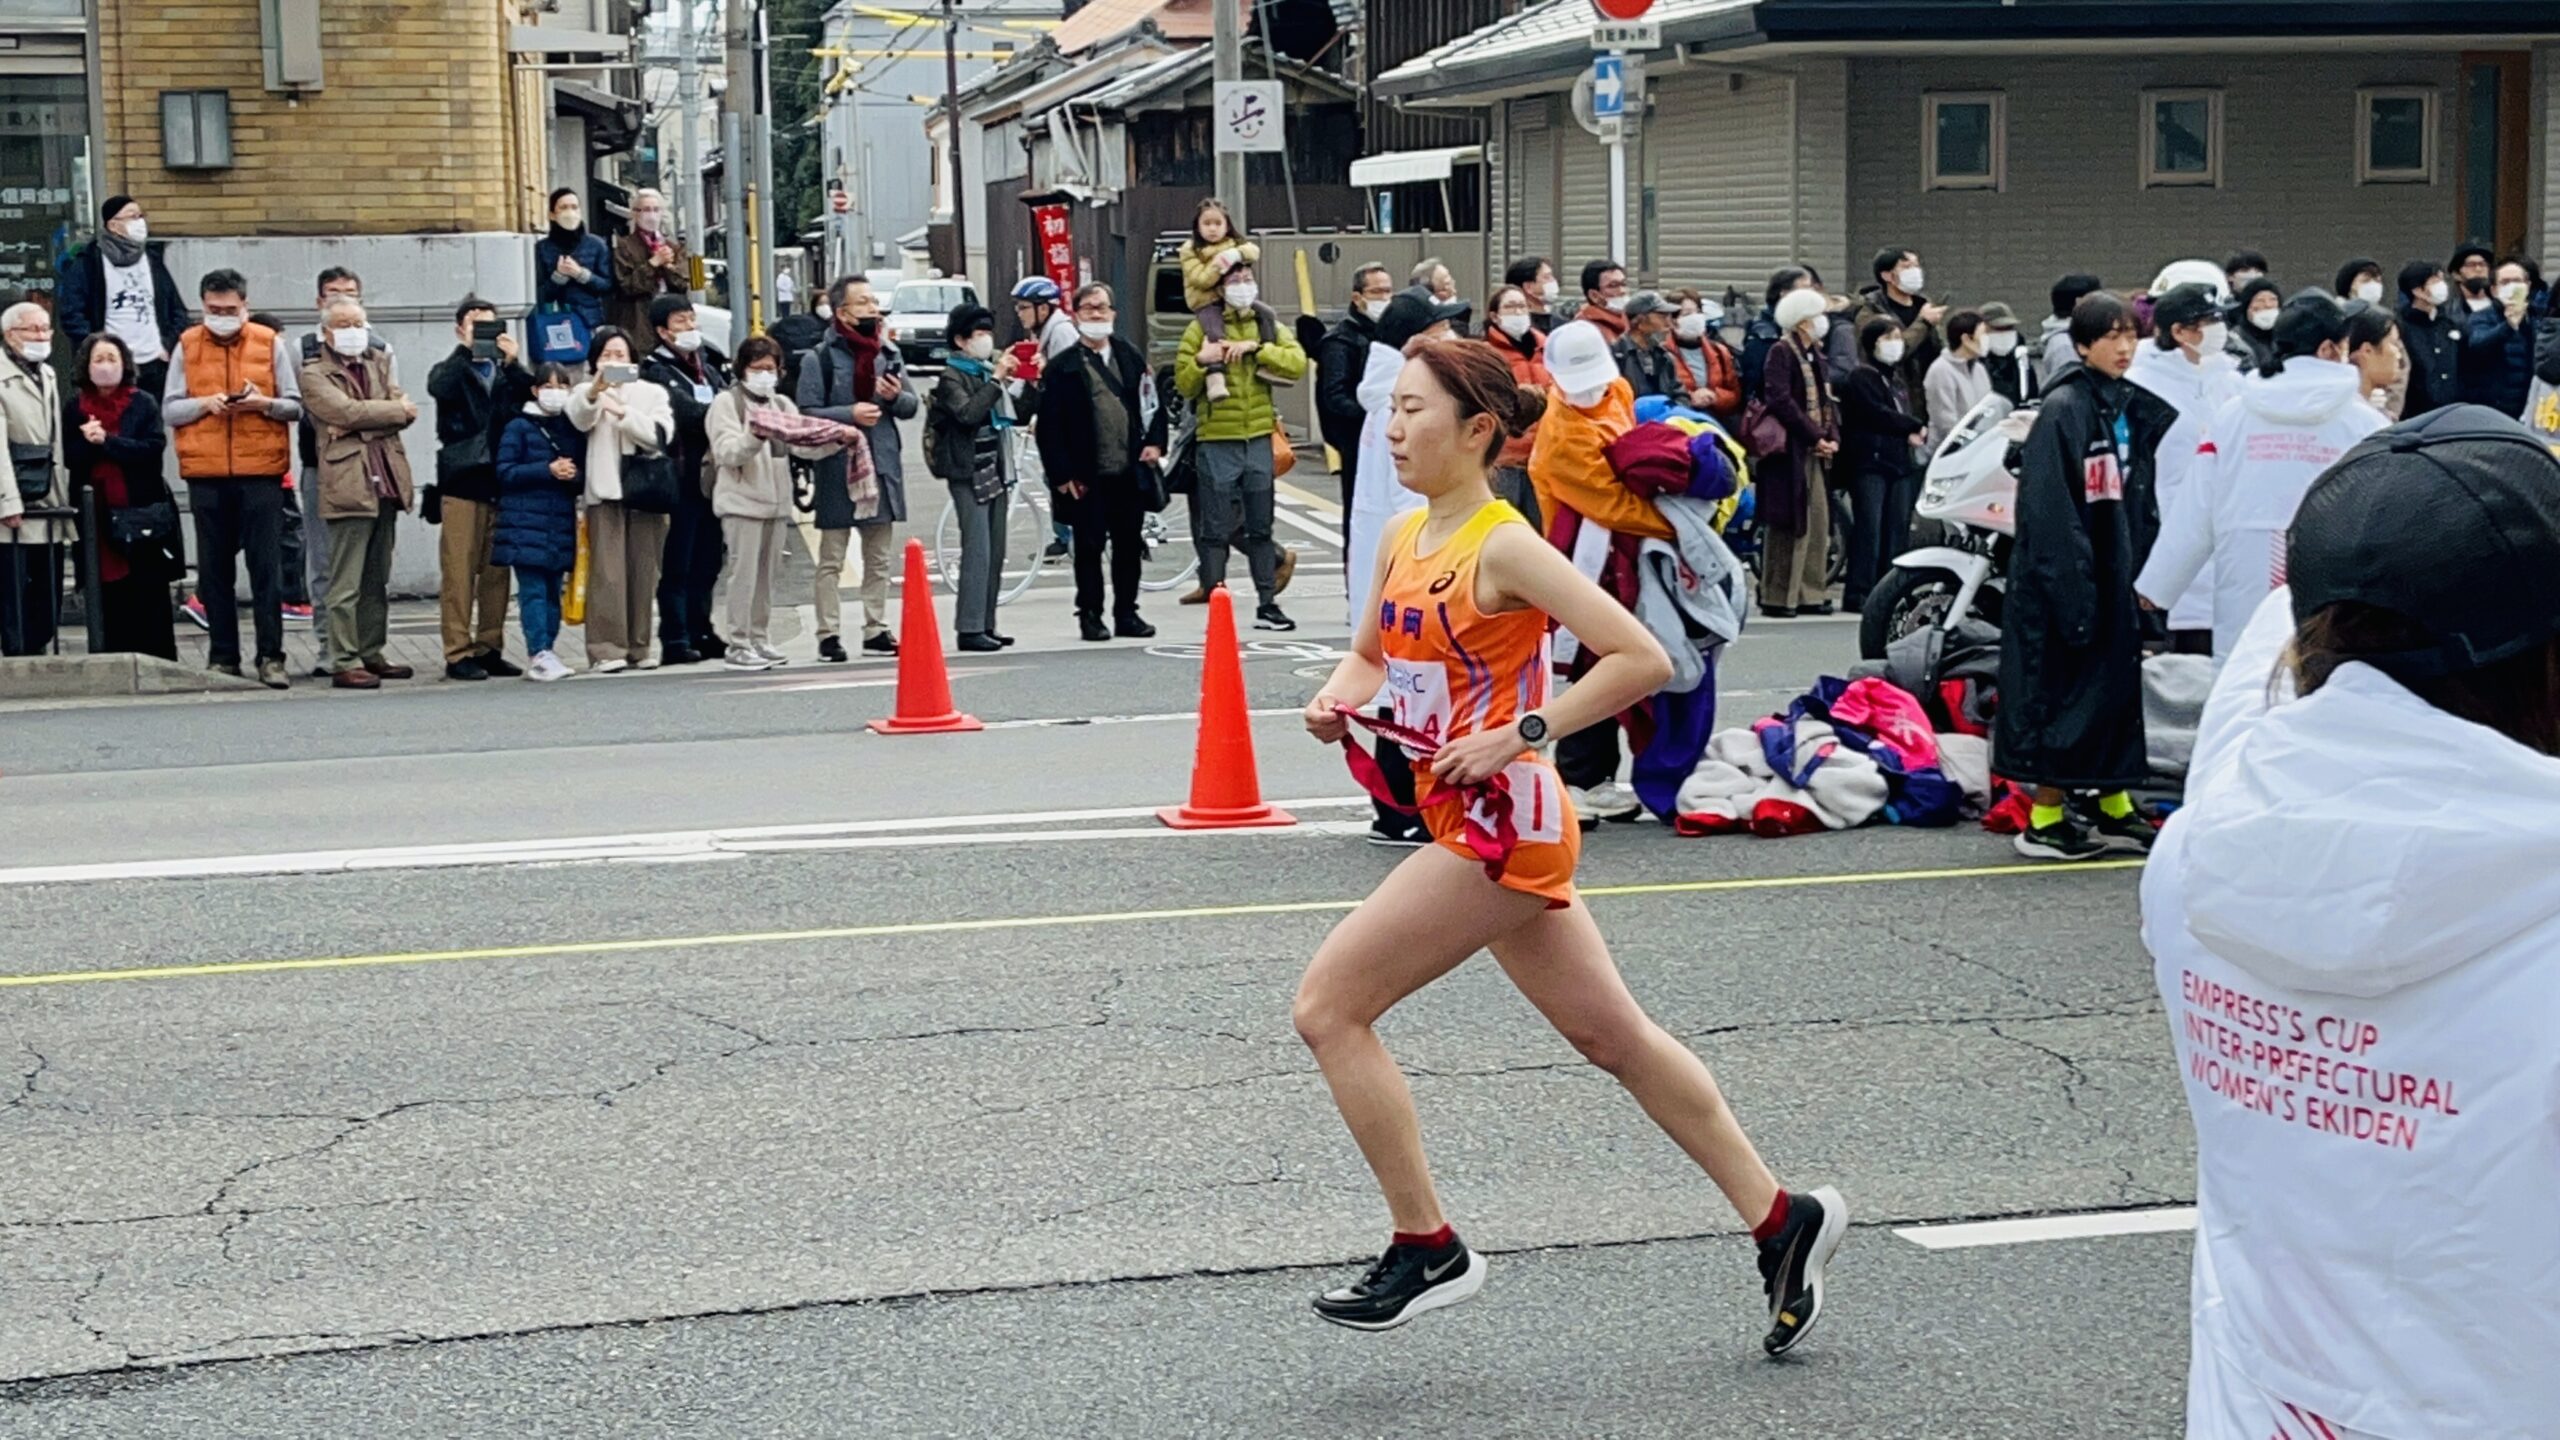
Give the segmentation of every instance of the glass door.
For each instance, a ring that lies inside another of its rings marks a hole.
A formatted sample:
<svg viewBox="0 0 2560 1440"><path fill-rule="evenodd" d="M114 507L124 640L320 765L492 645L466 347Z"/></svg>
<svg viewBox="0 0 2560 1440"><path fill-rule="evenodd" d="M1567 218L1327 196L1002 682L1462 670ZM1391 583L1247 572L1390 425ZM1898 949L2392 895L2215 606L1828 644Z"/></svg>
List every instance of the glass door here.
<svg viewBox="0 0 2560 1440"><path fill-rule="evenodd" d="M86 81L82 76L0 73L0 294L9 299L51 297L61 263L94 217L91 195Z"/></svg>

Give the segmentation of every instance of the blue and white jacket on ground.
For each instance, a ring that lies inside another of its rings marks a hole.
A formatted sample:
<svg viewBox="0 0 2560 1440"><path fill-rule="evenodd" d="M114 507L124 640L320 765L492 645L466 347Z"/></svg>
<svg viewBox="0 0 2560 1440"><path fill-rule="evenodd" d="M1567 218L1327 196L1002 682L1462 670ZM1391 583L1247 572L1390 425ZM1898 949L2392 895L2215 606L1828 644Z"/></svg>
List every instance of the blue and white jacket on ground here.
<svg viewBox="0 0 2560 1440"><path fill-rule="evenodd" d="M2357 369L2341 362L2296 357L2285 360L2280 374L2251 377L2214 416L2173 508L2164 499L2161 533L2136 583L2137 592L2157 605L2170 606L2203 576L2211 576L2212 624L2216 656L2227 656L2268 592L2284 584L2286 533L2309 485L2347 450L2388 422L2364 399Z"/></svg>
<svg viewBox="0 0 2560 1440"><path fill-rule="evenodd" d="M2289 590L2277 589L2239 639L2203 716L2184 809L2170 819L2142 880L2143 925L2200 1145L2188 1434L2191 1440L2266 1440L2271 1435L2352 1434L2502 1440L2551 1436L2560 1394L2560 970L2560 761L2439 710L2366 665L2347 665L2306 699L2269 680L2292 632Z"/></svg>

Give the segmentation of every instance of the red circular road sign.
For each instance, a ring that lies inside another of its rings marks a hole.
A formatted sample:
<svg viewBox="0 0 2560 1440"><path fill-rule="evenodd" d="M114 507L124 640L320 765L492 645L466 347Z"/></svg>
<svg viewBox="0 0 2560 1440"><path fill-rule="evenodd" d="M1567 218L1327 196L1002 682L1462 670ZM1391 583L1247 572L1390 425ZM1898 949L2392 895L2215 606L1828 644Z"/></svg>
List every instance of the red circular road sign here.
<svg viewBox="0 0 2560 1440"><path fill-rule="evenodd" d="M850 197L848 192L840 189L833 191L830 195L830 203L832 211L839 214L849 213L850 207Z"/></svg>
<svg viewBox="0 0 2560 1440"><path fill-rule="evenodd" d="M1613 21L1631 21L1640 20L1653 4L1653 0L1592 0L1595 10L1605 19Z"/></svg>

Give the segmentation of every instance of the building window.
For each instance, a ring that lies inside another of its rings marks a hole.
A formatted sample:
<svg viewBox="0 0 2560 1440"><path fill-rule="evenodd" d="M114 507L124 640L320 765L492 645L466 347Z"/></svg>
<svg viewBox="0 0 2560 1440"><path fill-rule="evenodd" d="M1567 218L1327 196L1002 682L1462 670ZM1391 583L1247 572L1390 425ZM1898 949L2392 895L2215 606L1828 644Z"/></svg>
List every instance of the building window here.
<svg viewBox="0 0 2560 1440"><path fill-rule="evenodd" d="M2217 187L2221 181L2222 151L2222 93L2214 90L2145 91L2142 98L2143 185Z"/></svg>
<svg viewBox="0 0 2560 1440"><path fill-rule="evenodd" d="M1995 92L1932 94L1924 97L1924 190L2005 189L2005 96Z"/></svg>
<svg viewBox="0 0 2560 1440"><path fill-rule="evenodd" d="M229 168L233 163L229 97L226 90L161 91L163 166L174 170L204 170Z"/></svg>
<svg viewBox="0 0 2560 1440"><path fill-rule="evenodd" d="M2358 92L2359 182L2369 184L2409 183L2430 184L2434 182L2438 116L2436 91L2429 87L2366 88Z"/></svg>

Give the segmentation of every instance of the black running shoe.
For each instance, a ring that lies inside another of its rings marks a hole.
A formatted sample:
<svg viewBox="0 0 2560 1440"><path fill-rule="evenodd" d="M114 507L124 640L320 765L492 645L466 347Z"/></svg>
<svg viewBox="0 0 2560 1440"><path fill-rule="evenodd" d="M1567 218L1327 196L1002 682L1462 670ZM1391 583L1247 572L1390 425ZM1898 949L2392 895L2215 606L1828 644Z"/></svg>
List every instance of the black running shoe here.
<svg viewBox="0 0 2560 1440"><path fill-rule="evenodd" d="M1312 1304L1319 1317L1338 1325L1370 1332L1396 1328L1424 1313L1459 1303L1473 1296L1483 1285L1487 1263L1456 1238L1438 1249L1392 1244L1357 1284L1323 1293Z"/></svg>
<svg viewBox="0 0 2560 1440"><path fill-rule="evenodd" d="M1825 1186L1807 1193L1791 1193L1787 1219L1777 1235L1759 1245L1758 1263L1770 1305L1771 1327L1762 1344L1772 1357L1787 1352L1811 1332L1820 1318L1823 1302L1825 1269L1843 1242L1849 1218L1848 1206L1835 1189Z"/></svg>
<svg viewBox="0 0 2560 1440"><path fill-rule="evenodd" d="M2122 818L2109 817L2101 811L2090 817L2091 832L2102 848L2137 854L2148 854L2158 838L2157 827L2137 808Z"/></svg>
<svg viewBox="0 0 2560 1440"><path fill-rule="evenodd" d="M2109 845L2097 838L2080 819L2066 810L2062 819L2051 825L2033 827L2015 837L2014 847L2024 858L2067 862L2087 861L2109 853Z"/></svg>
<svg viewBox="0 0 2560 1440"><path fill-rule="evenodd" d="M1417 820L1399 816L1393 819L1382 818L1374 821L1364 838L1371 845L1392 848L1420 848L1431 843L1431 837L1426 827Z"/></svg>

